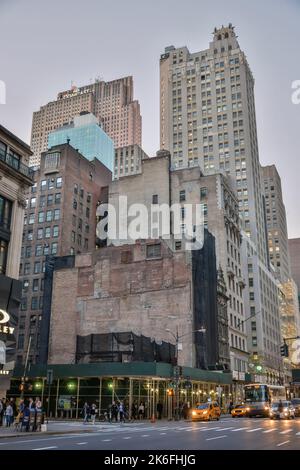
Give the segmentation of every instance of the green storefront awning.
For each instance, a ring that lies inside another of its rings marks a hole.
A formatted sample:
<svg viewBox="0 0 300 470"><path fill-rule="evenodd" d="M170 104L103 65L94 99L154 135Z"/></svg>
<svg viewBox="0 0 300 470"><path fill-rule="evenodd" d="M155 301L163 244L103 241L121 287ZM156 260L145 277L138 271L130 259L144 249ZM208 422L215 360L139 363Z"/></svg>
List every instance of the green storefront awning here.
<svg viewBox="0 0 300 470"><path fill-rule="evenodd" d="M54 365L50 364L32 365L28 369L26 373L26 377L31 378L46 378L48 369L53 370L53 375L54 379L72 378L76 377L80 378L97 377L148 377L168 379L173 377L173 369L172 365L164 363L130 362L132 363L106 363L84 364L59 364ZM191 380L215 383L224 385L232 383L232 377L231 373L227 373L215 371L202 370L188 367L182 367L182 377ZM12 378L17 379L22 377L24 373L24 366L16 366L14 370Z"/></svg>

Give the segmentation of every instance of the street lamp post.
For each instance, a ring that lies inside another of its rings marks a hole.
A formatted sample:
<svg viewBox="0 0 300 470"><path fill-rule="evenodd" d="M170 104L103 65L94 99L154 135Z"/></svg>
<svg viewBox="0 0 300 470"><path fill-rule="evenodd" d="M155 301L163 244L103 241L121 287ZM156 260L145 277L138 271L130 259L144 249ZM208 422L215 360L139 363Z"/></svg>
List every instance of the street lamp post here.
<svg viewBox="0 0 300 470"><path fill-rule="evenodd" d="M184 335L179 336L178 331L178 326L176 330L176 336L171 330L167 329L166 331L168 332L172 335L175 340L175 394L175 419L177 422L180 418L179 409L179 388L180 376L179 372L180 370L178 365L179 341L182 338L190 334L190 333L182 334ZM199 332L201 333L205 333L207 329L203 328L202 328L192 331L191 334Z"/></svg>

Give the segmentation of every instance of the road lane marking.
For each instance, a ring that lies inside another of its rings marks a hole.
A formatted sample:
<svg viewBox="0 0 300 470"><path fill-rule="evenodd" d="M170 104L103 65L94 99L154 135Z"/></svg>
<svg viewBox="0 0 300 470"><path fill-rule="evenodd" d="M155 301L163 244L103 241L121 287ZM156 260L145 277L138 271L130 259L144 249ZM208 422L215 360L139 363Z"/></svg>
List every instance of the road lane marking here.
<svg viewBox="0 0 300 470"><path fill-rule="evenodd" d="M109 442L113 440L111 439L106 439L102 440L102 442Z"/></svg>
<svg viewBox="0 0 300 470"><path fill-rule="evenodd" d="M228 436L226 435L222 435L224 436L220 436L211 438L207 438L206 441L216 440L219 439L225 438Z"/></svg>
<svg viewBox="0 0 300 470"><path fill-rule="evenodd" d="M229 427L225 428L217 429L216 432L221 432L225 430L230 430L234 428L232 427Z"/></svg>
<svg viewBox="0 0 300 470"><path fill-rule="evenodd" d="M284 431L283 431L278 434L286 434L291 432L293 430L289 429Z"/></svg>
<svg viewBox="0 0 300 470"><path fill-rule="evenodd" d="M245 431L249 433L250 432L255 432L260 430L264 428L254 428L256 429L252 429L247 431Z"/></svg>
<svg viewBox="0 0 300 470"><path fill-rule="evenodd" d="M160 433L160 435L167 435L165 434L167 433L164 432Z"/></svg>
<svg viewBox="0 0 300 470"><path fill-rule="evenodd" d="M81 443L77 443L77 445L85 445L88 443L86 442L79 442Z"/></svg>
<svg viewBox="0 0 300 470"><path fill-rule="evenodd" d="M289 440L284 442L276 445L278 446L276 447L279 447L286 444L290 442Z"/></svg>
<svg viewBox="0 0 300 470"><path fill-rule="evenodd" d="M127 440L133 438L129 436L126 437L123 437L123 439Z"/></svg>
<svg viewBox="0 0 300 470"><path fill-rule="evenodd" d="M34 450L44 450L55 449L58 447L56 446L48 446L50 447L46 447L31 449Z"/></svg>
<svg viewBox="0 0 300 470"><path fill-rule="evenodd" d="M269 433L277 430L279 428L274 428L270 429L262 432L265 433Z"/></svg>
<svg viewBox="0 0 300 470"><path fill-rule="evenodd" d="M145 434L140 437L149 437L149 435L145 435Z"/></svg>
<svg viewBox="0 0 300 470"><path fill-rule="evenodd" d="M242 428L232 429L231 433L232 432L236 432L249 429L249 427L244 427Z"/></svg>
<svg viewBox="0 0 300 470"><path fill-rule="evenodd" d="M219 425L218 427L214 427L210 428L212 427L207 428L203 428L199 430L201 431L208 431L220 429Z"/></svg>

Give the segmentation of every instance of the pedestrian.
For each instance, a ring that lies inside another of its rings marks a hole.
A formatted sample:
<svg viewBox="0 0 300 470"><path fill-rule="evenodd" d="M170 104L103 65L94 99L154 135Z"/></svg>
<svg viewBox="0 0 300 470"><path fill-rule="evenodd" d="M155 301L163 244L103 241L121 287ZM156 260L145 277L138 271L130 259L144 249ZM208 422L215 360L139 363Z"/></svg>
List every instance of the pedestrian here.
<svg viewBox="0 0 300 470"><path fill-rule="evenodd" d="M9 401L6 407L5 413L6 421L6 427L10 427L13 422L13 408L10 402Z"/></svg>
<svg viewBox="0 0 300 470"><path fill-rule="evenodd" d="M133 402L132 405L131 414L131 418L132 420L136 420L137 419L138 411L138 407L136 402Z"/></svg>
<svg viewBox="0 0 300 470"><path fill-rule="evenodd" d="M43 411L42 410L42 403L39 397L38 396L35 400L35 407L37 412Z"/></svg>
<svg viewBox="0 0 300 470"><path fill-rule="evenodd" d="M96 405L94 404L92 404L90 412L92 424L95 425L96 413Z"/></svg>
<svg viewBox="0 0 300 470"><path fill-rule="evenodd" d="M157 404L157 411L158 419L160 420L162 419L163 405L160 401Z"/></svg>
<svg viewBox="0 0 300 470"><path fill-rule="evenodd" d="M182 412L184 420L187 420L189 415L189 407L188 403L184 402L186 403L183 403Z"/></svg>
<svg viewBox="0 0 300 470"><path fill-rule="evenodd" d="M2 426L3 419L4 409L2 400L0 400L0 426Z"/></svg>
<svg viewBox="0 0 300 470"><path fill-rule="evenodd" d="M123 402L124 401L121 401L119 406L120 422L124 422L125 424L125 413L126 411L125 406Z"/></svg>
<svg viewBox="0 0 300 470"><path fill-rule="evenodd" d="M89 415L89 406L87 402L85 402L81 413L82 414L84 419L83 421L84 423L88 423Z"/></svg>
<svg viewBox="0 0 300 470"><path fill-rule="evenodd" d="M29 431L30 423L30 411L28 406L26 405L25 405L23 413L22 423L22 427L21 429L25 428L26 433L27 432Z"/></svg>
<svg viewBox="0 0 300 470"><path fill-rule="evenodd" d="M111 407L111 416L112 422L114 419L116 423L118 420L118 416L119 410L118 406L114 400Z"/></svg>
<svg viewBox="0 0 300 470"><path fill-rule="evenodd" d="M141 421L144 417L145 407L143 403L144 402L141 402L138 409L139 418Z"/></svg>
<svg viewBox="0 0 300 470"><path fill-rule="evenodd" d="M228 409L229 414L231 414L231 412L234 406L233 405L233 401L230 401Z"/></svg>

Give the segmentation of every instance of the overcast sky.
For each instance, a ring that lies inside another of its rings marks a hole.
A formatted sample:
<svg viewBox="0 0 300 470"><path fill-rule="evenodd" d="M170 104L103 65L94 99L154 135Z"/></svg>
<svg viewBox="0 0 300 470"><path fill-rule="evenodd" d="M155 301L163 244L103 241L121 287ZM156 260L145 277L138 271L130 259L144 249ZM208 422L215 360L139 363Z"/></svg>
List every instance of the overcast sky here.
<svg viewBox="0 0 300 470"><path fill-rule="evenodd" d="M281 175L288 218L289 234L291 238L300 237L299 196L297 189L300 184L299 142L300 138L300 105L291 104L292 81L300 79L300 43L299 38L300 0L216 0L212 2L201 0L39 0L0 0L0 48L0 79L6 83L6 105L0 104L0 122L29 144L32 112L56 97L58 91L69 89L72 81L78 86L89 83L100 75L106 81L133 74L135 86L135 97L140 101L143 120L143 147L148 154L153 155L159 147L159 58L165 47L172 44L177 47L186 45L192 53L208 47L214 27L231 22L235 25L241 47L246 53L256 81L256 103L260 156L261 164L275 163Z"/></svg>

